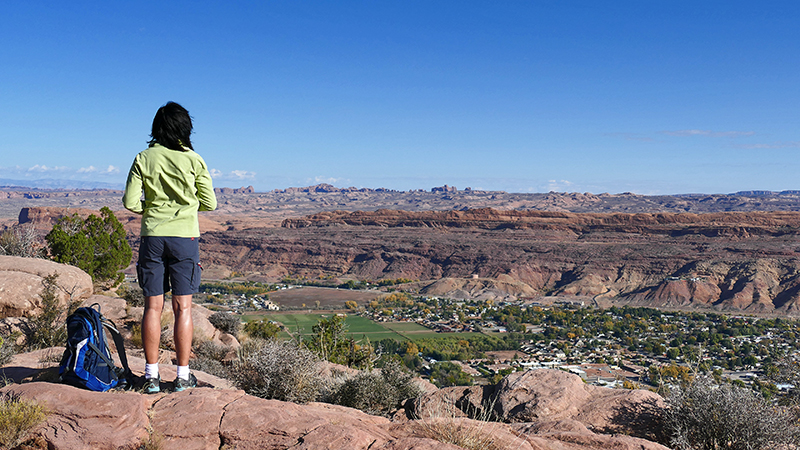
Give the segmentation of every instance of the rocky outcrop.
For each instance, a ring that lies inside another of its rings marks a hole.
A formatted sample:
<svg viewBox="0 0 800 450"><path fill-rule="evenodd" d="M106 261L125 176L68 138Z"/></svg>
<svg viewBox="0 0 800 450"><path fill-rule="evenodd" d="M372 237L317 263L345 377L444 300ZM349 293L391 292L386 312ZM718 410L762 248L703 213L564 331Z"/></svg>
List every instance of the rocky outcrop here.
<svg viewBox="0 0 800 450"><path fill-rule="evenodd" d="M147 396L136 392L91 392L60 384L42 381L8 385L0 390L0 395L11 395L45 404L49 412L46 422L32 432L30 448L62 450L83 449L139 449L146 443L159 444L160 448L205 449L233 448L240 449L329 449L454 450L462 448L438 441L436 432L445 430L459 435L480 437L498 449L541 450L560 448L577 450L624 449L665 450L663 446L647 440L622 434L602 434L601 429L630 434L630 429L622 425L610 429L608 416L616 404L636 409L638 401L648 400L629 393L600 388L596 391L588 390L556 374L532 377L522 376L499 387L497 409L503 411L512 405L538 405L521 408L532 413L532 421L510 423L488 422L442 412L442 408L411 421L401 414L392 419L367 415L357 410L323 403L296 404L253 397L228 387L213 387L214 378L197 371L200 387L182 392ZM23 365L39 358L19 356L12 365ZM555 392L552 402L545 397L549 391ZM579 401L579 406L566 405L571 400ZM591 412L593 406L601 408L597 415Z"/></svg>
<svg viewBox="0 0 800 450"><path fill-rule="evenodd" d="M88 298L94 292L91 277L81 270L75 267L42 259L10 256L0 256L0 319L11 317L27 317L40 311L41 300L40 295L42 291L44 278L53 274L58 274L57 282L58 286L57 293L60 299L61 304L65 306L72 300L79 300Z"/></svg>
<svg viewBox="0 0 800 450"><path fill-rule="evenodd" d="M650 437L654 426L654 413L664 407L663 399L655 393L645 390L610 389L585 384L579 376L558 370L544 370L518 372L507 376L496 386L477 386L444 388L422 396L407 407L407 413L412 417L436 417L444 413L456 417L489 417L508 423L525 423L528 430L581 432L587 430L607 434L621 433L642 438Z"/></svg>

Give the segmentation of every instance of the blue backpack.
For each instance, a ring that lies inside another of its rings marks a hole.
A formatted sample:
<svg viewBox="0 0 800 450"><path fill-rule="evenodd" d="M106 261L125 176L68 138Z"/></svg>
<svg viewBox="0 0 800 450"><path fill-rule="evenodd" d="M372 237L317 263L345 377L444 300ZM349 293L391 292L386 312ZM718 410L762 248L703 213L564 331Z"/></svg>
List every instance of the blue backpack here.
<svg viewBox="0 0 800 450"><path fill-rule="evenodd" d="M83 307L79 308L67 318L67 345L60 364L59 373L61 381L78 387L96 391L106 391L113 388L124 388L132 386L133 376L129 368L121 335L113 322L101 315L99 304L94 303L91 307ZM108 330L114 341L122 366L116 367L111 357L111 353L107 344L104 330Z"/></svg>

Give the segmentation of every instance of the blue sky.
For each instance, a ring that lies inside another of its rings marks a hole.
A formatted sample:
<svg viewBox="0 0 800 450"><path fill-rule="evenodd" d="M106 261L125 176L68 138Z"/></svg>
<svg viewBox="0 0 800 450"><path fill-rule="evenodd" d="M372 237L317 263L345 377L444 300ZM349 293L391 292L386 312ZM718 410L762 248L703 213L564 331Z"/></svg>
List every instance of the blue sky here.
<svg viewBox="0 0 800 450"><path fill-rule="evenodd" d="M0 6L0 178L17 180L52 179L91 180L122 185L135 154L145 148L154 111L169 99L183 104L195 118L194 146L212 169L216 186L253 186L262 191L327 182L334 185L405 190L445 185L515 192L568 192L666 194L800 189L800 2L688 1L365 1L361 2L257 1L86 2L4 1Z"/></svg>

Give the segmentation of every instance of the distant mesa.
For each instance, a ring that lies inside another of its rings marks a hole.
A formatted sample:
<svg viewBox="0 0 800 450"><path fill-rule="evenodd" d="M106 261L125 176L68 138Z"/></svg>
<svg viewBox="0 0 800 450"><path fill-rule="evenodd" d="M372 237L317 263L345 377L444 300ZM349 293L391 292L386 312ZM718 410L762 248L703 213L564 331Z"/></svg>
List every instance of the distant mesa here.
<svg viewBox="0 0 800 450"><path fill-rule="evenodd" d="M226 187L218 188L214 189L215 193L220 194L251 194L256 192L252 185L247 187L233 188Z"/></svg>

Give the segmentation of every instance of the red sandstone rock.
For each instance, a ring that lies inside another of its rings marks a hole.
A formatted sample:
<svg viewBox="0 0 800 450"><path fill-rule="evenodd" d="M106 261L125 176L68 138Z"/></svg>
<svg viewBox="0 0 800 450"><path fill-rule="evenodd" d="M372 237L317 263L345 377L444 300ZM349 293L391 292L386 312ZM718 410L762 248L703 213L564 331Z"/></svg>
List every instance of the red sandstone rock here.
<svg viewBox="0 0 800 450"><path fill-rule="evenodd" d="M646 435L651 424L646 420L652 407L663 407L663 400L657 394L644 390L612 389L585 384L579 376L558 370L543 369L515 373L506 377L497 385L495 410L499 416L510 422L532 422L568 419L579 421L591 429L615 433L626 433L639 436Z"/></svg>
<svg viewBox="0 0 800 450"><path fill-rule="evenodd" d="M91 277L81 270L75 267L57 263L44 259L9 256L0 256L0 318L29 316L38 312L41 301L42 281L45 277L54 273L58 274L59 297L62 304L67 305L71 297L78 300L87 298L93 293L93 289Z"/></svg>
<svg viewBox="0 0 800 450"><path fill-rule="evenodd" d="M95 393L55 383L34 382L20 385L16 384L0 388L0 394L13 393L25 399L43 402L51 412L45 424L34 431L52 450L95 449L138 449L146 441L161 442L162 448L178 448L183 450L228 448L247 449L307 449L455 450L461 448L431 439L430 431L438 425L465 435L490 436L497 447L519 450L567 449L571 450L632 449L662 450L666 448L643 439L622 435L605 435L592 432L581 423L592 420L589 408L601 409L600 402L609 401L610 396L586 390L573 397L590 399L575 410L577 419L567 417L528 423L506 424L453 417L446 414L421 420L391 420L340 406L318 403L302 405L252 397L236 390L201 387L178 393L151 395L128 392ZM552 374L536 379L539 392L558 391L562 398L570 395L563 390L581 387ZM525 378L509 384L518 398L521 388L532 380ZM455 397L474 396L475 390L463 389ZM558 417L570 408L550 408ZM31 353L28 364L38 359ZM198 371L198 379L209 379Z"/></svg>
<svg viewBox="0 0 800 450"><path fill-rule="evenodd" d="M22 398L39 402L45 405L50 412L47 422L37 431L47 440L49 448L57 450L88 449L136 450L148 436L147 428L149 423L147 413L151 401L157 399L132 392L91 392L66 385L40 382L17 385L10 385L0 390L1 394L10 393L18 395Z"/></svg>

